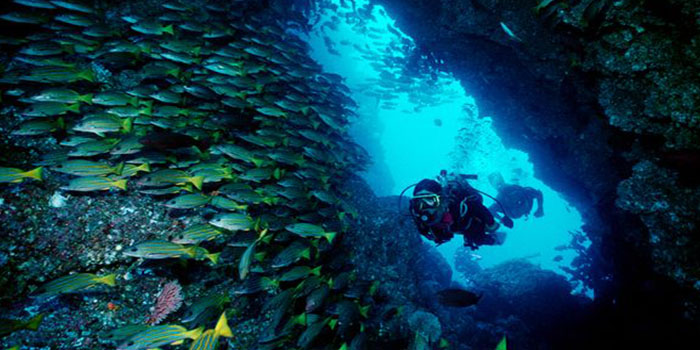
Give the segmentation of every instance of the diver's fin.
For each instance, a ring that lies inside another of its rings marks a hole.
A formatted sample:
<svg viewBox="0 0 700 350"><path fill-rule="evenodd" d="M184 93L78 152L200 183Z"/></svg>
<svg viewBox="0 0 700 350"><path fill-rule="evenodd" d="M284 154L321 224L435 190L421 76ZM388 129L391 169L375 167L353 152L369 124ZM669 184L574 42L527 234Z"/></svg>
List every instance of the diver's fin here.
<svg viewBox="0 0 700 350"><path fill-rule="evenodd" d="M500 172L493 172L495 173L491 173L488 177L488 179L493 188L498 190L500 188L505 185L505 182L503 177Z"/></svg>

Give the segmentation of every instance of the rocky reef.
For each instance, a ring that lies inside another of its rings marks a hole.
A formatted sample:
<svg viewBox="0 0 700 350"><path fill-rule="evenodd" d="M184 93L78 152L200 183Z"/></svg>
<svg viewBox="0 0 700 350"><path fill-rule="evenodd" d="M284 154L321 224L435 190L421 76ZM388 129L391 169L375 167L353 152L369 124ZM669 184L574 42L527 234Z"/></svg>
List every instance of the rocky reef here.
<svg viewBox="0 0 700 350"><path fill-rule="evenodd" d="M579 263L596 291L597 310L603 318L624 324L617 337L645 347L667 343L668 339L683 339L700 321L696 313L699 299L698 248L695 242L700 218L697 214L699 134L697 41L700 37L696 15L700 4L694 1L671 1L663 4L653 1L523 1L477 0L466 1L376 0L417 43L417 54L428 57L432 66L453 73L476 99L481 114L492 116L496 130L507 145L527 151L535 164L536 176L568 197L584 216L586 233L593 243Z"/></svg>
<svg viewBox="0 0 700 350"><path fill-rule="evenodd" d="M164 8L160 1L94 2L100 16L94 26L95 12L64 0L60 10L50 1L14 1L12 10L27 12L22 3L52 7L61 24L47 16L7 15L1 29L15 36L3 37L2 113L0 166L27 169L39 163L51 169L69 158L59 151L79 149L76 136L105 141L103 132L87 135L80 114L53 103L37 113L31 98L46 88L36 71L53 77L52 85L93 93L113 92L111 106L80 103L78 111L99 112L116 107L120 122L104 133L134 148L136 157L111 146L88 159L133 165L127 177L129 190L81 193L61 189L77 177L52 171L42 182L30 180L0 186L0 317L18 320L44 313L39 331L20 330L0 339L0 345L34 349L115 349L115 331L126 325L143 325L151 318L163 287L176 280L183 306L164 313L164 323L182 324L198 300L221 296L209 311L225 312L235 337L224 339L232 349L451 348L462 350L493 348L505 333L520 348L617 348L683 345L698 322L698 245L692 240L698 225L697 150L696 23L691 20L697 5L673 0L667 9L645 2L584 1L573 4L552 0L535 11L530 1L380 1L416 41L420 54L437 59L430 64L456 74L478 101L482 114L492 115L505 142L533 154L539 178L570 197L586 218L590 248L574 245L582 253L571 272L597 292L594 303L572 295L569 281L523 261L513 261L485 270L464 261L457 267L469 286L456 285L449 265L432 247L422 242L410 219L400 214L398 197L377 197L355 173L367 163L366 155L350 141L344 127L350 113L339 77L325 74L309 59L303 44L284 30L305 28L309 1L168 2ZM255 215L225 237L198 243L220 254L161 261L139 260L122 253L130 246L153 239L165 240L228 211ZM118 283L44 300L30 298L43 284L72 272L115 274ZM142 193L150 174L166 168L200 171L208 177L176 181L168 198ZM437 302L435 293L451 287L467 287L483 296L477 306L451 309ZM141 23L141 17L157 16L165 23L176 23L180 44L158 40L174 28ZM197 205L170 201L190 191L225 200ZM318 224L307 231L287 227L297 222ZM220 173L194 167L213 160ZM184 23L180 12L205 14ZM141 89L153 84L170 95ZM209 328L216 317L208 316L200 324ZM149 163L149 173L132 168ZM224 191L224 184L234 184L235 193ZM271 143L288 152L273 153ZM218 86L213 92L199 84Z"/></svg>
<svg viewBox="0 0 700 350"><path fill-rule="evenodd" d="M405 211L399 211L399 198L395 196L376 198L368 186L359 179L354 179L346 184L347 190L352 192L352 204L358 208L359 216L353 230L343 237L341 245L355 266L359 278L379 282L378 299L381 303L381 317L371 325L378 328L381 337L372 342L376 348L409 348L416 345L412 335L430 333L433 346L437 347L441 337L448 341L451 349L488 349L494 347L505 333L512 343L526 349L547 348L572 348L588 336L586 325L591 304L586 297L572 295L572 284L562 276L550 271L546 271L524 260L513 260L484 270L469 258L470 249L462 248L457 254L455 264L458 272L469 285L459 285L448 262L432 245L421 240L411 218L406 216ZM466 288L476 291L482 296L476 306L464 308L446 306L439 303L437 293L449 287Z"/></svg>

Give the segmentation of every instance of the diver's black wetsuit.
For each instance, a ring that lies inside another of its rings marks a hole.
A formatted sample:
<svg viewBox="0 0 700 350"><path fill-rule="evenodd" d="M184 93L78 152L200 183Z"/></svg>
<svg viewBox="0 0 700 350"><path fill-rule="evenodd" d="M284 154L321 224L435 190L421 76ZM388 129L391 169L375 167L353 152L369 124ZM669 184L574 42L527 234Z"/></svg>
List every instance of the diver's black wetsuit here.
<svg viewBox="0 0 700 350"><path fill-rule="evenodd" d="M483 199L481 195L472 188L468 186L450 186L447 194L449 210L445 212L439 222L429 226L417 220L416 221L419 232L425 237L438 243L443 243L450 240L455 233L464 235L464 245L476 248L481 245L493 245L498 244L496 237L492 234L485 234L489 227L493 229L496 224L493 216L483 204Z"/></svg>
<svg viewBox="0 0 700 350"><path fill-rule="evenodd" d="M497 198L503 207L495 204L489 209L497 215L503 213L508 215L512 219L516 219L528 215L532 210L534 201L537 201L537 209L535 213L535 217L540 217L544 215L543 208L543 197L542 192L530 187L524 187L517 185L504 185L497 190L499 191ZM504 208L506 212L504 213Z"/></svg>

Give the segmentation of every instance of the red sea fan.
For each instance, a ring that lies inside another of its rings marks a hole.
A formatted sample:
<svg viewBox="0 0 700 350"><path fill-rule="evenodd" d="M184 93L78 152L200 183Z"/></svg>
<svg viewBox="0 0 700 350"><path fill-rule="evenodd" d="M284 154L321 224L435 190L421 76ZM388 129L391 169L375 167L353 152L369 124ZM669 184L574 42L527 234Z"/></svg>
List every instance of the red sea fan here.
<svg viewBox="0 0 700 350"><path fill-rule="evenodd" d="M155 325L161 322L166 316L175 311L181 306L183 299L181 293L181 287L176 281L172 281L165 284L157 298L157 300L151 314L146 322L151 325Z"/></svg>

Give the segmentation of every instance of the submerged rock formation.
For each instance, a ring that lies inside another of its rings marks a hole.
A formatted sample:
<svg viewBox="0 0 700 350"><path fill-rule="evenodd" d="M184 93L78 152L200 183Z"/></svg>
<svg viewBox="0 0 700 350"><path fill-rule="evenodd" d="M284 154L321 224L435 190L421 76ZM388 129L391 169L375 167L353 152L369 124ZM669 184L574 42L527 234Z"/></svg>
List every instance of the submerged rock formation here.
<svg viewBox="0 0 700 350"><path fill-rule="evenodd" d="M399 197L375 197L367 184L357 178L347 181L345 190L352 192L352 205L358 208L359 218L353 229L344 236L341 245L357 271L358 280L378 281L379 318L371 320L370 327L377 328L381 337L372 340L373 348L402 349L416 345L416 337L437 346L439 339L425 336L427 329L438 330L453 349L492 349L505 333L513 343L525 348L567 348L573 340L582 341L588 334L579 327L585 327L590 303L586 298L572 295L572 286L563 276L542 269L522 260L510 261L482 271L478 266L458 269L470 286L460 286L452 281L452 270L444 257L436 253L431 243L423 242L412 221L403 211L398 211ZM437 292L454 287L472 289L483 297L476 305L464 308L441 305L438 301ZM469 260L455 263L463 267L473 262ZM470 259L466 254L458 254L459 259ZM418 328L418 319L426 323ZM406 197L401 206L406 209Z"/></svg>
<svg viewBox="0 0 700 350"><path fill-rule="evenodd" d="M565 193L584 216L586 233L593 243L580 263L596 292L599 316L609 321L601 323L592 337L601 338L608 333L603 326L626 321L617 338L650 347L654 342L668 346L667 339L682 344L689 331L700 324L697 311L700 299L700 266L697 236L699 220L697 201L698 189L700 90L697 44L700 40L696 15L700 5L697 1L611 1L607 0L555 1L454 0L438 2L427 0L377 0L397 22L400 28L415 39L420 54L434 58L435 67L454 73L477 102L482 113L493 117L496 130L507 145L527 151L534 162L537 176L558 191ZM638 332L642 329L655 329L651 332Z"/></svg>

